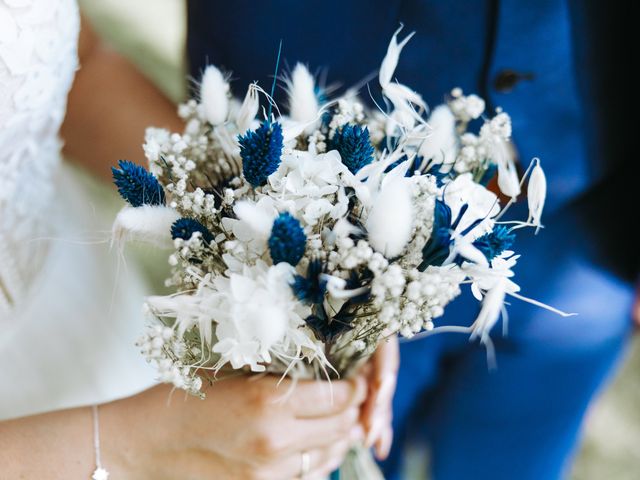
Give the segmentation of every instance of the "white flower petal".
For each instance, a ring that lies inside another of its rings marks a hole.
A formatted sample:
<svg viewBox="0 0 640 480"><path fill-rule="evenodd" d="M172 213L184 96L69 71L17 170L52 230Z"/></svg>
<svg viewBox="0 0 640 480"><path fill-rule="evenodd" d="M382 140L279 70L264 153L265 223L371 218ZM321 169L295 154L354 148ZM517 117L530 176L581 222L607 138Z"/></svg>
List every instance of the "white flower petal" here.
<svg viewBox="0 0 640 480"><path fill-rule="evenodd" d="M547 184L545 175L538 161L537 162L532 171L529 179L527 199L528 200L529 216L529 222L539 228L541 225L541 219L546 197Z"/></svg>
<svg viewBox="0 0 640 480"><path fill-rule="evenodd" d="M400 54L403 48L416 32L409 33L402 42L398 43L397 36L403 28L402 24L395 32L388 46L387 52L381 64L379 75L379 79L380 85L384 88L390 84L391 82L397 66Z"/></svg>
<svg viewBox="0 0 640 480"><path fill-rule="evenodd" d="M259 111L259 102L258 91L255 83L249 84L249 86L243 102L237 114L236 123L239 133L244 134L251 126Z"/></svg>

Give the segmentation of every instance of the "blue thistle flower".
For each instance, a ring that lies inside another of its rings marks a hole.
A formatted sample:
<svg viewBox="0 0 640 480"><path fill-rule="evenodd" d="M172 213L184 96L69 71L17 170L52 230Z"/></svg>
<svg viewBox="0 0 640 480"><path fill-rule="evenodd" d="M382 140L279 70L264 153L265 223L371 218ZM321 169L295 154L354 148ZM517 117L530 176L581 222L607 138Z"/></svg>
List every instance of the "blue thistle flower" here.
<svg viewBox="0 0 640 480"><path fill-rule="evenodd" d="M173 239L180 238L185 240L189 240L195 232L200 232L204 242L208 244L214 240L212 233L201 223L195 219L187 218L179 218L171 227L171 234Z"/></svg>
<svg viewBox="0 0 640 480"><path fill-rule="evenodd" d="M347 280L346 288L352 290L370 286L374 278L373 272L367 268L359 271L353 270L349 272L349 277ZM370 300L371 296L370 287L361 294L350 298L344 305L343 307L360 305L366 303Z"/></svg>
<svg viewBox="0 0 640 480"><path fill-rule="evenodd" d="M416 171L420 171L423 161L423 157L416 155L412 161L410 165L405 174L405 177L412 177ZM399 166L409 158L404 154L402 157L391 164L385 169L385 174L391 171Z"/></svg>
<svg viewBox="0 0 640 480"><path fill-rule="evenodd" d="M274 265L284 261L295 267L304 255L307 239L303 229L299 221L289 213L285 212L280 214L274 221L268 243L271 257Z"/></svg>
<svg viewBox="0 0 640 480"><path fill-rule="evenodd" d="M450 207L440 200L436 198L434 213L434 222L431 236L423 248L422 253L423 260L417 270L424 271L429 265L440 266L444 262L449 255L451 241L452 215Z"/></svg>
<svg viewBox="0 0 640 480"><path fill-rule="evenodd" d="M336 315L330 318L327 314L322 303L313 307L313 313L304 319L307 325L311 329L318 340L328 345L332 344L339 336L353 329L352 323L356 316L351 310L348 305L345 304Z"/></svg>
<svg viewBox="0 0 640 480"><path fill-rule="evenodd" d="M497 225L493 231L480 237L473 242L473 245L483 253L489 262L494 258L500 255L504 251L510 249L515 240L515 234L510 231L505 225Z"/></svg>
<svg viewBox="0 0 640 480"><path fill-rule="evenodd" d="M245 136L240 135L238 139L240 146L240 154L242 158L243 170L244 176L253 187L264 185L271 174L275 172L280 164L283 145L283 137L281 125L277 122L273 123L265 121L254 131L248 131Z"/></svg>
<svg viewBox="0 0 640 480"><path fill-rule="evenodd" d="M324 267L319 259L310 260L307 270L306 276L299 275L295 275L291 287L296 297L304 304L322 304L326 290L327 281L320 277L324 270Z"/></svg>
<svg viewBox="0 0 640 480"><path fill-rule="evenodd" d="M162 187L154 175L153 175L141 166L129 161L123 160L118 160L119 169L112 167L113 180L121 197L134 207L139 207L143 205L165 205L165 195Z"/></svg>
<svg viewBox="0 0 640 480"><path fill-rule="evenodd" d="M337 129L331 141L331 149L337 150L341 157L342 163L355 175L359 170L373 161L374 148L371 143L368 128L362 128L358 125L347 124Z"/></svg>
<svg viewBox="0 0 640 480"><path fill-rule="evenodd" d="M338 318L334 317L329 319L323 307L319 306L315 313L305 318L305 322L312 331L318 340L328 345L332 344L338 337L354 328L351 323L356 315L344 315L344 318Z"/></svg>

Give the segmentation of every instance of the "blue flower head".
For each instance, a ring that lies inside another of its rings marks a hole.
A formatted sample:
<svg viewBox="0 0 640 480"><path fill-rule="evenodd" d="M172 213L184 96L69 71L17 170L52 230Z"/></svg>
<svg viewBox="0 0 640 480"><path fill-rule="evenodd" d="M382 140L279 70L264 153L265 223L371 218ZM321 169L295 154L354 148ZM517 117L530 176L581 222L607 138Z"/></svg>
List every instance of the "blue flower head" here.
<svg viewBox="0 0 640 480"><path fill-rule="evenodd" d="M185 240L189 240L195 232L200 232L203 241L208 244L214 240L212 233L201 223L195 219L187 218L179 218L171 227L171 234L173 239L180 238Z"/></svg>
<svg viewBox="0 0 640 480"><path fill-rule="evenodd" d="M417 270L423 271L430 265L438 266L442 265L449 255L451 241L452 215L450 207L446 205L443 201L436 199L435 203L433 228L431 236L423 248L422 253L423 259Z"/></svg>
<svg viewBox="0 0 640 480"><path fill-rule="evenodd" d="M112 167L113 180L121 197L134 207L139 207L143 205L165 205L165 195L162 187L154 175L153 175L141 166L129 161L123 160L118 160L119 169Z"/></svg>
<svg viewBox="0 0 640 480"><path fill-rule="evenodd" d="M324 267L319 259L314 259L309 262L306 276L299 275L295 275L291 286L295 296L304 304L322 304L326 290L327 281L322 278Z"/></svg>
<svg viewBox="0 0 640 480"><path fill-rule="evenodd" d="M303 229L299 221L289 213L285 212L280 214L274 221L268 243L270 254L274 265L284 261L295 267L304 255L307 239Z"/></svg>
<svg viewBox="0 0 640 480"><path fill-rule="evenodd" d="M332 318L329 318L323 306L319 305L314 309L314 313L305 318L306 325L311 329L318 340L328 345L332 344L340 336L354 328L351 322L356 318L354 314L345 313L341 315L337 315Z"/></svg>
<svg viewBox="0 0 640 480"><path fill-rule="evenodd" d="M489 262L499 255L504 251L510 249L515 240L515 234L510 231L505 225L497 225L493 231L480 237L473 242L473 245L483 253Z"/></svg>
<svg viewBox="0 0 640 480"><path fill-rule="evenodd" d="M416 155L411 162L411 164L405 173L405 177L412 177L416 171L421 171L422 164L424 160L422 156ZM398 167L408 159L407 155L403 155L402 157L391 164L385 169L385 173L387 173Z"/></svg>
<svg viewBox="0 0 640 480"><path fill-rule="evenodd" d="M359 170L373 161L374 148L371 143L368 128L362 128L358 125L347 124L337 129L331 141L331 149L337 150L341 157L342 163L355 175Z"/></svg>
<svg viewBox="0 0 640 480"><path fill-rule="evenodd" d="M248 131L245 136L240 135L238 139L240 146L240 153L242 160L244 176L253 187L257 187L265 184L269 175L275 172L280 164L283 145L283 139L282 128L280 124L276 122L272 123L268 121L264 121L255 131Z"/></svg>

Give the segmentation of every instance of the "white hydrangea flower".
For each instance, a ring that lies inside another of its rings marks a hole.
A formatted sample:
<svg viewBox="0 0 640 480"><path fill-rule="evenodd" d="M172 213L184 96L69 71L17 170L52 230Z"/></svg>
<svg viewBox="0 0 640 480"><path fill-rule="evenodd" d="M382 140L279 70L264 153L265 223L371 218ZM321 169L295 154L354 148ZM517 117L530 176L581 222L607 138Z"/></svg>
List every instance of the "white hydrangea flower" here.
<svg viewBox="0 0 640 480"><path fill-rule="evenodd" d="M304 320L310 313L310 309L296 301L290 286L293 273L292 267L285 263L269 267L261 261L253 267L245 266L242 274L232 273L229 278L219 277L213 280L215 291L210 307L210 312L216 323L215 330L217 341L212 347L212 351L221 355L217 368L229 362L234 369L248 366L253 371L265 371L264 363L271 363L271 353L291 353L284 348L290 338L300 342L300 335L290 335L305 325ZM315 348L313 343L310 339L297 347Z"/></svg>

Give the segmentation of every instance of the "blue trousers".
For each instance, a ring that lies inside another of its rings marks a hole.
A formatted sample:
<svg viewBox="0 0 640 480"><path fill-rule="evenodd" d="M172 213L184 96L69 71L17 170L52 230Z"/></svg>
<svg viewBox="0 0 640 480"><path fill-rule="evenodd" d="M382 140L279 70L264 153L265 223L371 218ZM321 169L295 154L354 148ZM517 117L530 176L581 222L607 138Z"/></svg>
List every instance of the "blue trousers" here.
<svg viewBox="0 0 640 480"><path fill-rule="evenodd" d="M395 441L390 457L383 465L386 479L400 479L402 459L407 443L417 437L427 441L431 454L431 476L436 480L470 479L547 480L562 478L576 445L582 420L590 401L609 376L620 357L631 330L632 285L621 280L597 262L593 241L582 227L571 216L560 215L537 236L521 235L517 248L523 255L515 271L523 294L578 315L566 318L513 299L509 308L508 334L504 336L500 323L491 334L496 348L497 369L489 370L484 347L469 342L464 334L441 334L401 344L401 364L394 406ZM478 311L477 303L466 290L449 308L440 324L470 325Z"/></svg>

